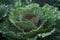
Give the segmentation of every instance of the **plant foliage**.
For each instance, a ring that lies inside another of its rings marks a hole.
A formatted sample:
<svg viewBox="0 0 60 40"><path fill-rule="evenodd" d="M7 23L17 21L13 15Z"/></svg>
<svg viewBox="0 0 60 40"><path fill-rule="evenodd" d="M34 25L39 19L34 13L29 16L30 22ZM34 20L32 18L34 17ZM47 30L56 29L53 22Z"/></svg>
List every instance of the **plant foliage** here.
<svg viewBox="0 0 60 40"><path fill-rule="evenodd" d="M0 32L3 36L4 37L8 40L60 40L60 10L59 12L58 8L54 7L53 6L57 6L59 7L59 3L60 5L59 1L60 2L59 0L51 0L53 1L49 0L44 0L46 1L42 0L37 0L39 1L35 0L0 0ZM46 4L47 1L48 4ZM53 5L52 7L51 5L52 5ZM44 7L41 7L42 6Z"/></svg>
<svg viewBox="0 0 60 40"><path fill-rule="evenodd" d="M9 40L37 40L38 36L40 39L41 37L44 38L51 35L55 34L57 29L55 26L56 24L56 22L59 18L58 14L60 14L60 13L57 8L54 7L47 4L43 7L39 7L39 4L33 3L22 7L20 6L21 7L10 8L9 13L3 22L0 23L0 33L2 33L4 37L5 37ZM1 17L0 17L1 19L4 15L6 11L5 11L2 17L2 13L1 12ZM1 10L1 6L0 8Z"/></svg>

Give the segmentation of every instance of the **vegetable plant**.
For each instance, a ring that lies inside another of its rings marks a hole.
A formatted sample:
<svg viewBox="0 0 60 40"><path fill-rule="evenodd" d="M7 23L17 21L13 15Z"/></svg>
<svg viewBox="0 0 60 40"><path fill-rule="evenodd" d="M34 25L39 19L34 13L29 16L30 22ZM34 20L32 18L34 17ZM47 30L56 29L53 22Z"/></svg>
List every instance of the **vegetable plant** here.
<svg viewBox="0 0 60 40"><path fill-rule="evenodd" d="M10 8L9 12L7 13L9 13L3 22L0 23L0 33L4 35L3 36L7 38L7 40L37 40L38 37L42 38L40 37L44 38L48 36L52 35L56 33L56 27L55 27L57 19L59 16L56 14L60 13L58 9L55 7L51 6L47 4L45 6L41 7L38 5L40 4L32 3L31 4L23 6L16 7L14 8Z"/></svg>

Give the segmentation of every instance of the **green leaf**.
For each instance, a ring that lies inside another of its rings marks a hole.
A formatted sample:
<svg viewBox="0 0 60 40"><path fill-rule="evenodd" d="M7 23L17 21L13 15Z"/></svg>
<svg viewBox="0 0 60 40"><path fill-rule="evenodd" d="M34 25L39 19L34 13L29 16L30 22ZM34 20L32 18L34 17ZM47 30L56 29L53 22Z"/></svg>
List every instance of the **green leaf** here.
<svg viewBox="0 0 60 40"><path fill-rule="evenodd" d="M0 4L0 5L0 20L4 17L6 17L8 12L8 8L9 10L8 5L2 4ZM5 9L6 9L6 10L5 11Z"/></svg>

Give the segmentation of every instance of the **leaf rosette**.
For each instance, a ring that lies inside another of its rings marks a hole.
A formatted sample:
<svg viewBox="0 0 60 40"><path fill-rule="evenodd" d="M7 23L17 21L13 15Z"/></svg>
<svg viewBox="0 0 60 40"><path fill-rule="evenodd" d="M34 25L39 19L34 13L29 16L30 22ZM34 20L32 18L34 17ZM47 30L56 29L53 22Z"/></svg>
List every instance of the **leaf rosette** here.
<svg viewBox="0 0 60 40"><path fill-rule="evenodd" d="M53 26L56 25L56 18L57 18L57 15L56 15L58 12L57 8L54 7L47 4L44 7L39 7L39 5L35 3L27 5L25 7L16 7L16 8L12 8L10 9L9 20L14 30L9 30L9 31L5 32L6 35L8 35L10 38L21 39L22 40L23 39L24 40L23 38L25 38L26 40L32 40L30 38L32 38L33 37L34 39L37 38L38 35L39 37L43 37L43 38L47 36L52 35L55 32L56 28ZM12 29L11 27L10 27ZM15 29L14 28L15 28ZM21 39L22 38L22 39Z"/></svg>

